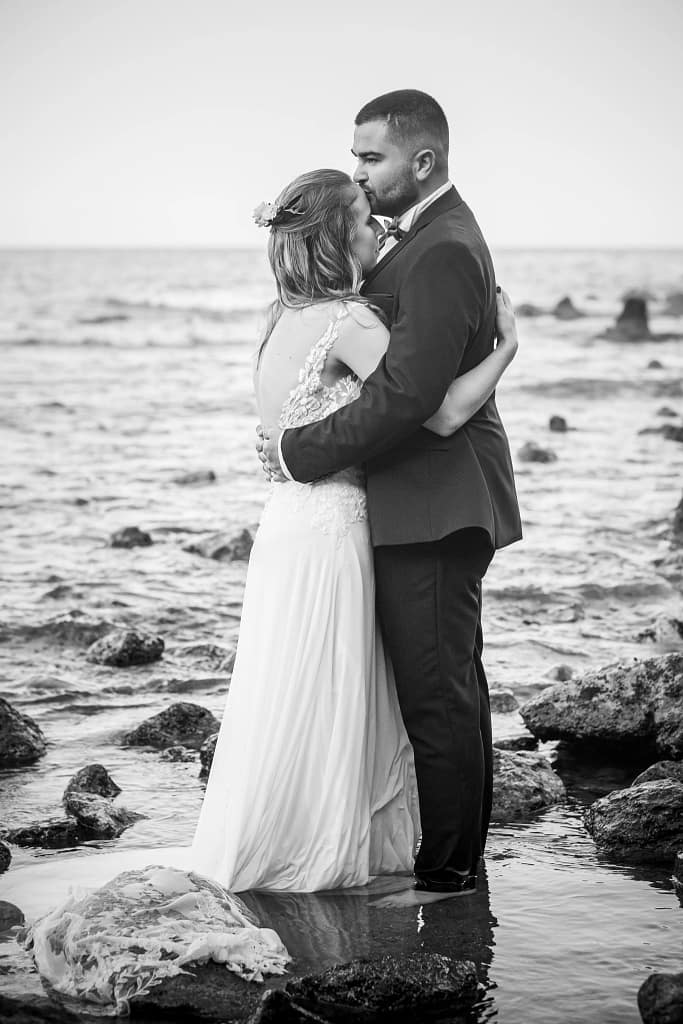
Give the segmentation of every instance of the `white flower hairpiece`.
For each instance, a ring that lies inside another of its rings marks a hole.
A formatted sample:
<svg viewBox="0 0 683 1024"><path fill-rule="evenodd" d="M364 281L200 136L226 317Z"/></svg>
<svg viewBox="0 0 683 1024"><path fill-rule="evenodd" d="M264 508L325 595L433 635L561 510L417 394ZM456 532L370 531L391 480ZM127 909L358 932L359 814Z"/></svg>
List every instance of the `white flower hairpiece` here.
<svg viewBox="0 0 683 1024"><path fill-rule="evenodd" d="M303 215L304 211L298 210L268 202L262 202L257 206L253 212L253 217L257 226L262 227L272 227L274 222L279 215L283 213L289 213L295 215Z"/></svg>

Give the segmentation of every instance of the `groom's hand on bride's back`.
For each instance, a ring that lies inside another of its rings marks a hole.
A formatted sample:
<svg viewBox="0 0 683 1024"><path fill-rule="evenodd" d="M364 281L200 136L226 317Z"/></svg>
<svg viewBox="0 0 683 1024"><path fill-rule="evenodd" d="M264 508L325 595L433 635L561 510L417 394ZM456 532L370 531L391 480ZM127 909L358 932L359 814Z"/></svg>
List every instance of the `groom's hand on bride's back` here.
<svg viewBox="0 0 683 1024"><path fill-rule="evenodd" d="M282 471L279 454L279 439L282 433L279 429L264 427L259 423L256 429L257 437L256 450L264 472L267 478L273 482L286 482L287 478Z"/></svg>

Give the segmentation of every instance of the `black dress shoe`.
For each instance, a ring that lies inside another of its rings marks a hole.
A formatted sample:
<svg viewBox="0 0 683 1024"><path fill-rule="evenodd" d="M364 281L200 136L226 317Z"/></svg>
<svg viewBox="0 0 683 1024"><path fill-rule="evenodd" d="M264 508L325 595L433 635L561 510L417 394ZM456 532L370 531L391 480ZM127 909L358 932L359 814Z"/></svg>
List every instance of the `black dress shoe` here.
<svg viewBox="0 0 683 1024"><path fill-rule="evenodd" d="M416 877L414 888L417 891L441 893L466 893L476 891L477 875L471 874L454 881L437 881Z"/></svg>

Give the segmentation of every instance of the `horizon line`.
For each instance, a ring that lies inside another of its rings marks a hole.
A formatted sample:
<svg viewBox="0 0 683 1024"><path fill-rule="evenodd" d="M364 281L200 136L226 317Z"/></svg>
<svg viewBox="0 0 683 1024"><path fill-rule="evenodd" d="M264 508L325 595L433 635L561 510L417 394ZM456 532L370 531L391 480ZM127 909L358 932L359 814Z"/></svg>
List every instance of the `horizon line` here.
<svg viewBox="0 0 683 1024"><path fill-rule="evenodd" d="M144 243L87 243L83 244L71 243L42 243L22 244L0 243L0 252L91 251L196 251L218 252L233 251L267 252L265 246L246 243L161 243L148 242ZM572 251L632 251L655 252L683 252L683 240L679 243L608 243L604 244L592 243L577 244L519 243L489 243L489 248L501 250Z"/></svg>

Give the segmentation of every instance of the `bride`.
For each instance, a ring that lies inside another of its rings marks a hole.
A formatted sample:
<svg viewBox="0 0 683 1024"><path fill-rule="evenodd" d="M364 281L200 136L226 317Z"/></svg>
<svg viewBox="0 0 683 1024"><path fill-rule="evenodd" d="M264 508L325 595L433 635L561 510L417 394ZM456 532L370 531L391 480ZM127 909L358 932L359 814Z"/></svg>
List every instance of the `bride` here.
<svg viewBox="0 0 683 1024"><path fill-rule="evenodd" d="M191 867L235 892L252 889L312 891L365 885L372 876L411 872L420 828L412 752L401 718L392 674L376 619L373 562L362 470L353 468L309 484L273 484L256 536L248 569L236 661L207 788L191 852ZM290 427L321 419L356 398L387 349L389 334L379 314L358 294L363 275L377 262L378 231L365 194L344 172L320 169L296 178L273 204L261 204L256 221L270 228L268 252L278 292L255 366L254 381L260 422ZM423 426L439 435L451 435L483 405L516 353L517 339L509 298L500 292L497 301L498 347L477 367L453 381L439 410Z"/></svg>

